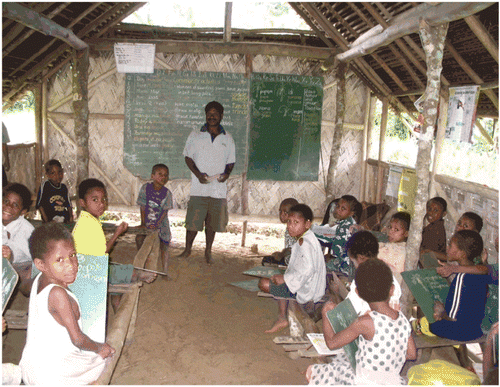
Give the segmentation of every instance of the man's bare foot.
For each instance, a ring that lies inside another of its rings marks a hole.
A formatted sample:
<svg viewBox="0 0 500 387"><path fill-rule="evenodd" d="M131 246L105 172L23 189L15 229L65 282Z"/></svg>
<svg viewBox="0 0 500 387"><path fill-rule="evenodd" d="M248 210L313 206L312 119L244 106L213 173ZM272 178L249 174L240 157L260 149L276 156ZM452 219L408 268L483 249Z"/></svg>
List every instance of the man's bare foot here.
<svg viewBox="0 0 500 387"><path fill-rule="evenodd" d="M157 277L157 275L158 274L144 271L138 271L137 276L137 280L140 281L148 283L148 284L153 282Z"/></svg>
<svg viewBox="0 0 500 387"><path fill-rule="evenodd" d="M287 319L278 319L275 323L271 329L265 331L265 333L274 333L286 328L289 326L289 323Z"/></svg>
<svg viewBox="0 0 500 387"><path fill-rule="evenodd" d="M210 252L205 251L205 257L207 264L211 265L212 264L215 262L213 260Z"/></svg>
<svg viewBox="0 0 500 387"><path fill-rule="evenodd" d="M191 250L187 248L179 255L177 256L179 257L186 258L190 256L191 252Z"/></svg>

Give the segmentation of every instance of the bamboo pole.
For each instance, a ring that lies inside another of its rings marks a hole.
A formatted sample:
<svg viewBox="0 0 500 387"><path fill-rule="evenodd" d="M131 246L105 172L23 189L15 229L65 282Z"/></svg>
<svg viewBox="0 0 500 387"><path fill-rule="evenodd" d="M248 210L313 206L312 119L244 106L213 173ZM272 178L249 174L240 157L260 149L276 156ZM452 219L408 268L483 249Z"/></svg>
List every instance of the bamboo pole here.
<svg viewBox="0 0 500 387"><path fill-rule="evenodd" d="M49 160L48 143L48 124L47 119L48 119L47 115L48 99L48 82L46 78L42 82L42 126L40 136L40 143L42 160Z"/></svg>
<svg viewBox="0 0 500 387"><path fill-rule="evenodd" d="M379 162L383 160L385 144L386 133L388 118L388 102L387 98L383 98L382 103L382 111L380 129L380 137L378 157ZM375 202L378 203L382 202L382 197L384 170L379 164L377 171L377 186L376 191Z"/></svg>
<svg viewBox="0 0 500 387"><path fill-rule="evenodd" d="M367 87L366 98L365 115L363 133L363 137L361 161L361 180L359 198L360 196L360 201L365 201L366 187L366 175L367 167L366 160L368 156L368 142L369 131L371 127L372 100L370 91Z"/></svg>
<svg viewBox="0 0 500 387"><path fill-rule="evenodd" d="M227 43L231 42L231 27L232 7L232 2L226 2L225 5L225 13L224 26L223 39L224 43Z"/></svg>
<svg viewBox="0 0 500 387"><path fill-rule="evenodd" d="M330 159L327 176L327 199L333 197L337 194L335 191L335 174L338 161L340 154L340 150L343 134L343 125L345 117L346 80L345 80L347 65L340 63L336 70L337 85L336 92L335 130L333 136Z"/></svg>
<svg viewBox="0 0 500 387"><path fill-rule="evenodd" d="M42 176L43 163L42 156L42 150L40 142L42 133L43 107L42 95L43 93L42 88L43 88L42 84L37 84L33 90L35 99L35 143L34 161L35 173L35 186L36 188L41 186Z"/></svg>

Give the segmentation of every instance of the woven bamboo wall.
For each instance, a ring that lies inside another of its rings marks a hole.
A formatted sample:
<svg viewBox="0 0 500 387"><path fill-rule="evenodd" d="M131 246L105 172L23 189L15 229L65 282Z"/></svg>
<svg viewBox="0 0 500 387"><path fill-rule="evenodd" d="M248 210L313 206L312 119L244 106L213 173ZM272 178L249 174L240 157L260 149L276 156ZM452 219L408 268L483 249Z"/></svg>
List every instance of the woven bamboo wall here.
<svg viewBox="0 0 500 387"><path fill-rule="evenodd" d="M90 163L90 176L103 180L107 184L110 203L121 205L134 205L139 188L145 181L133 176L123 165L123 120L93 119L89 123L89 147L90 157L104 173L105 177ZM322 125L322 137L319 178L317 182L248 181L248 202L250 214L269 215L277 214L280 201L287 197L294 197L301 202L309 204L317 216L322 216L326 208L325 181L334 129L332 125ZM124 114L124 74L113 73L115 63L113 53L106 53L97 58L91 58L89 82L104 74L112 74L89 89L89 113ZM341 156L336 174L338 181L333 196L352 194L358 197L361 178L359 164L361 160L362 130L345 130ZM244 55L230 55L158 54L157 58L168 68L181 70L245 73ZM75 147L66 137L73 138L73 119L60 117L49 121L49 158L59 158L66 172L65 180L72 195L76 192L75 160ZM253 71L273 73L310 75L311 70L300 59L258 55L253 58ZM362 124L365 116L366 100L366 89L354 76L348 80L348 102L346 122ZM71 93L71 71L68 65L51 82L49 88L49 108ZM228 204L230 213L241 213L242 176L232 176L228 182ZM189 197L190 180L176 180L167 183L174 196L176 208L186 208ZM335 121L335 87L327 87L324 94L323 120ZM68 102L53 111L71 113L71 106ZM333 78L327 75L325 85L333 82ZM107 177L117 188L110 187Z"/></svg>

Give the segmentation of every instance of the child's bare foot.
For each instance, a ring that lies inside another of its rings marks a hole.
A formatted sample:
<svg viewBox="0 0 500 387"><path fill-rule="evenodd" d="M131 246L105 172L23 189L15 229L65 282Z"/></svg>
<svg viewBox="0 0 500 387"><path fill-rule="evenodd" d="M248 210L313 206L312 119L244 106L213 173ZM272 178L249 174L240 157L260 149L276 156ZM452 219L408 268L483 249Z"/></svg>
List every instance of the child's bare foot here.
<svg viewBox="0 0 500 387"><path fill-rule="evenodd" d="M190 256L191 252L191 249L185 248L183 252L181 254L180 253L178 257L186 258Z"/></svg>
<svg viewBox="0 0 500 387"><path fill-rule="evenodd" d="M205 257L207 264L211 265L212 264L214 263L213 258L212 260L211 252L205 251Z"/></svg>
<svg viewBox="0 0 500 387"><path fill-rule="evenodd" d="M158 274L149 272L143 271L137 271L137 281L140 281L148 283L148 284L153 282L157 277L157 275Z"/></svg>
<svg viewBox="0 0 500 387"><path fill-rule="evenodd" d="M281 319L281 318L277 320L271 329L265 331L265 333L274 333L286 328L289 326L289 323L287 319Z"/></svg>

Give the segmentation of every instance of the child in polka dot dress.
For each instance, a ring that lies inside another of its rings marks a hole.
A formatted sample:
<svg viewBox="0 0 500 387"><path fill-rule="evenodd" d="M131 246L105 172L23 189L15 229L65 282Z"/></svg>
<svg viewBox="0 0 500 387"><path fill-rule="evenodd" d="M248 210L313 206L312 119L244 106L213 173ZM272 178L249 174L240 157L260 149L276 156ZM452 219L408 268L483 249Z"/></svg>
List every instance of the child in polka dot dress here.
<svg viewBox="0 0 500 387"><path fill-rule="evenodd" d="M338 333L334 332L328 320L323 322L323 328L327 346L331 349L341 348L359 337L358 349L356 353L356 370L354 371L347 357L344 352L334 357L332 363L310 365L305 375L311 385L323 385L384 384L394 385L406 382L399 375L406 359L416 359L416 351L415 344L411 336L411 327L405 316L389 306L389 300L394 289L393 278L390 268L382 261L378 259L370 259L360 265L356 271L355 282L359 296L370 304L371 311L360 317L344 330Z"/></svg>

